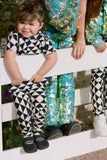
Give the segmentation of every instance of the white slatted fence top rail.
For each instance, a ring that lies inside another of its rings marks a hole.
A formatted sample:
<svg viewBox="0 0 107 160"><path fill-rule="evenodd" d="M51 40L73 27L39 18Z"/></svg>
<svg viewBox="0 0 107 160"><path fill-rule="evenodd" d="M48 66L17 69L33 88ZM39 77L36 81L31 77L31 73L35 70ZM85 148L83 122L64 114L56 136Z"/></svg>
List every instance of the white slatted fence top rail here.
<svg viewBox="0 0 107 160"><path fill-rule="evenodd" d="M10 120L16 118L11 116L10 117L6 119L6 115L8 117L7 113L4 113L9 110L9 115L14 115L13 112L12 108L13 103L10 103L9 107L8 108L8 104L1 104L1 93L0 95L0 147L0 156L3 160L7 160L10 157L11 160L30 160L28 159L35 160L65 160L69 158L87 153L105 148L107 148L107 137L99 138L101 137L96 137L93 131L94 130L90 130L66 137L64 137L57 139L49 141L50 145L51 146L47 149L33 154L25 154L22 148L17 148L10 150L6 151L2 151L2 122L5 121ZM88 46L87 44L84 56L79 60L75 60L72 56L72 48L69 48L57 50L58 56L58 61L56 65L46 76L58 75L63 74L88 70L95 68L107 66L107 49L105 52L101 53L97 53L94 47L92 46ZM42 54L37 56L33 55L34 56L17 56L16 59L19 65L19 67L24 77L29 79L38 69L42 64L44 62L44 58ZM4 61L3 58L0 58L0 74L1 72L0 81L0 94L1 92L1 85L3 85L11 83L11 77L5 67ZM78 105L81 104L87 103L90 101L89 98L89 88L86 88L81 90L77 90L76 93L77 97L79 97L79 102L74 103ZM80 98L81 94L83 98ZM9 109L10 105L12 107ZM11 109L11 114L10 112Z"/></svg>
<svg viewBox="0 0 107 160"><path fill-rule="evenodd" d="M74 60L74 58L72 56L72 48L69 48L57 50L58 55L58 59L57 63L53 69L46 75L46 77L48 76L64 74L73 72L77 72L87 70L93 69L94 68L103 67L107 65L107 49L105 52L101 53L97 53L94 47L92 46L86 46L85 54L83 56L80 60ZM28 79L38 70L43 63L44 61L44 57L41 53L41 55L23 56L17 56L16 59L17 63L18 61L19 67L20 69L25 78L29 78ZM0 70L2 74L2 75L0 78L0 84L6 84L11 82L11 80L9 74L7 74L7 71L5 67L3 58L0 58Z"/></svg>

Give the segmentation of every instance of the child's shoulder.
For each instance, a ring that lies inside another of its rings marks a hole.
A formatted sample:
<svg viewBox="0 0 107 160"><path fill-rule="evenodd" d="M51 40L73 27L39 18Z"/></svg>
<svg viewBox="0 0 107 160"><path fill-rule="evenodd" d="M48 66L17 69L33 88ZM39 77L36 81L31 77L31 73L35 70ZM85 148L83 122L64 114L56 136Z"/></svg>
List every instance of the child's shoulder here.
<svg viewBox="0 0 107 160"><path fill-rule="evenodd" d="M41 31L39 31L37 35L38 40L47 40L48 39L46 35Z"/></svg>
<svg viewBox="0 0 107 160"><path fill-rule="evenodd" d="M41 37L45 37L45 35L42 31L38 31L38 35L43 36Z"/></svg>
<svg viewBox="0 0 107 160"><path fill-rule="evenodd" d="M17 37L18 35L18 34L17 30L14 30L10 32L9 37Z"/></svg>

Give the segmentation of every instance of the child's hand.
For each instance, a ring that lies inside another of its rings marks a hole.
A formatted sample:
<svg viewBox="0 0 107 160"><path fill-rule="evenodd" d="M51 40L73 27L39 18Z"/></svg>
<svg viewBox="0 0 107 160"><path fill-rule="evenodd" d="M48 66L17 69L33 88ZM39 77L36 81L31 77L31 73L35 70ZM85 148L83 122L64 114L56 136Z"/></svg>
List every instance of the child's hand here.
<svg viewBox="0 0 107 160"><path fill-rule="evenodd" d="M98 48L98 52L104 52L107 46L106 47L106 43L105 43L100 47Z"/></svg>
<svg viewBox="0 0 107 160"><path fill-rule="evenodd" d="M74 43L73 48L72 54L73 54L74 59L78 60L79 59L83 56L85 50L85 46L86 46L85 42L80 41L76 41L78 42Z"/></svg>
<svg viewBox="0 0 107 160"><path fill-rule="evenodd" d="M41 82L43 80L43 76L40 75L36 73L36 74L33 75L29 81L37 82Z"/></svg>
<svg viewBox="0 0 107 160"><path fill-rule="evenodd" d="M17 78L19 79L14 79L12 83L12 85L19 85L24 81L29 81L27 79L21 78Z"/></svg>

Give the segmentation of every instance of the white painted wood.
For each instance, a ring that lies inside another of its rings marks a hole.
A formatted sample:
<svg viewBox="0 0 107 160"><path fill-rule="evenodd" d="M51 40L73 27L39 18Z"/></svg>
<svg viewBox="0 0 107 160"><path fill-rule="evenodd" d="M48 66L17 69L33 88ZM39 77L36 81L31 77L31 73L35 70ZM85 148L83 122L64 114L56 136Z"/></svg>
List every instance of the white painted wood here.
<svg viewBox="0 0 107 160"><path fill-rule="evenodd" d="M89 103L91 102L91 96L90 91L90 87L88 87L86 88L76 89L75 92L75 101L74 106L76 106Z"/></svg>
<svg viewBox="0 0 107 160"><path fill-rule="evenodd" d="M92 46L86 46L86 50L84 56L79 60L74 60L74 59L71 54L72 52L72 48L61 49L57 51L58 53L58 61L56 65L46 76L49 76L63 74L68 73L81 71L88 70L94 68L107 66L107 52L106 50L103 54L101 53L97 53L94 47ZM17 63L18 61L19 67L20 69L25 78L31 79L30 78L38 69L42 64L44 62L44 58L43 55L33 55L31 56L17 56L16 59ZM2 84L6 84L11 82L10 76L8 75L5 67L4 62L2 58L0 58L1 68L2 71L4 71L3 74L3 78L0 79L1 83Z"/></svg>
<svg viewBox="0 0 107 160"><path fill-rule="evenodd" d="M1 106L1 112L2 122L4 122L16 119L17 118L16 113L16 111L14 105L14 101L13 103L9 103L3 104ZM90 97L90 90L88 86L87 88L77 89L75 91L75 106L84 104L89 103L91 102Z"/></svg>
<svg viewBox="0 0 107 160"><path fill-rule="evenodd" d="M69 158L85 154L91 152L99 150L107 147L107 137L96 137L93 130L87 130L89 131L80 132L80 133L69 136L64 137L53 140L50 140L49 143L50 144L49 148L48 148L44 150L39 150L36 152L32 154L28 154L24 152L22 147L17 148L4 151L0 153L0 158L1 156L2 160L7 160L8 158L6 157L8 157L12 160L65 160Z"/></svg>
<svg viewBox="0 0 107 160"><path fill-rule="evenodd" d="M7 160L7 156L8 157L12 160L30 160L28 159L37 160L65 160L65 159L80 155L98 150L105 148L107 148L107 137L95 137L93 130L91 130L83 132L66 137L64 137L57 139L49 141L51 146L47 149L33 154L25 154L22 148L17 148L5 151L2 151L2 122L16 118L15 111L14 106L13 108L13 103L9 103L1 105L1 93L0 95L0 156L3 160ZM95 68L107 66L107 52L106 50L103 54L101 53L97 53L94 48L94 47L90 46L86 46L86 50L84 55L82 59L78 60L74 60L71 53L72 49L71 48L67 49L58 50L58 61L56 65L46 76L49 76L62 74L81 71L88 70ZM17 56L16 59L19 65L21 70L24 77L29 79L38 69L44 61L44 57L41 55L37 55L39 56ZM75 105L78 105L90 102L90 95L89 88L85 88L83 89L79 89L74 92L76 92ZM0 58L0 73L2 73L0 77L0 94L1 92L1 85L11 83L11 78L6 69L4 63L3 58ZM2 116L2 121L1 119Z"/></svg>
<svg viewBox="0 0 107 160"><path fill-rule="evenodd" d="M1 80L0 83L0 152L2 149L2 125L1 112L1 97L2 99L1 94ZM1 62L0 65L0 73L2 73L1 66ZM2 75L1 74L1 76L2 76Z"/></svg>
<svg viewBox="0 0 107 160"><path fill-rule="evenodd" d="M1 116L2 122L10 121L16 119L17 119L16 112L14 104L14 102L12 102L10 103L2 104L1 107Z"/></svg>
<svg viewBox="0 0 107 160"><path fill-rule="evenodd" d="M0 152L2 149L2 124L1 111L1 84L0 86Z"/></svg>

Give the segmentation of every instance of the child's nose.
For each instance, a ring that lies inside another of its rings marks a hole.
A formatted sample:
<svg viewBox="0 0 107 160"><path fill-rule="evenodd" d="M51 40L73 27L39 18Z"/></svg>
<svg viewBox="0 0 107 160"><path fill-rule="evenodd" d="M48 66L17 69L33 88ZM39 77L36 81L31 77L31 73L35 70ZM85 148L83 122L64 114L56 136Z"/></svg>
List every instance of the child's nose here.
<svg viewBox="0 0 107 160"><path fill-rule="evenodd" d="M30 28L29 27L29 24L25 24L24 27L26 29Z"/></svg>

